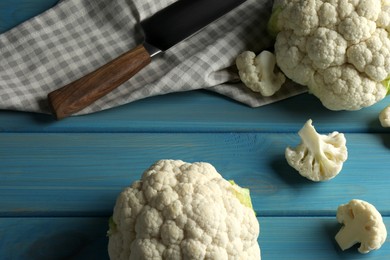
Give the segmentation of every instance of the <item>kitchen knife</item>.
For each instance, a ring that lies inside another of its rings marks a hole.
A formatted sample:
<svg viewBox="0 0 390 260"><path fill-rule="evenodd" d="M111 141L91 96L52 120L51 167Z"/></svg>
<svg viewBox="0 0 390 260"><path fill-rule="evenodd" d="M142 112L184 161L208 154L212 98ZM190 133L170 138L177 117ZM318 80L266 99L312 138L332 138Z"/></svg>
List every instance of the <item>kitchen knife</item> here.
<svg viewBox="0 0 390 260"><path fill-rule="evenodd" d="M140 23L145 36L144 42L94 71L87 75L71 83L48 94L48 102L53 114L57 119L61 119L71 115L81 110L107 94L129 79L151 62L152 57L165 51L179 42L189 37L210 23L214 21L244 2L246 0L179 0Z"/></svg>

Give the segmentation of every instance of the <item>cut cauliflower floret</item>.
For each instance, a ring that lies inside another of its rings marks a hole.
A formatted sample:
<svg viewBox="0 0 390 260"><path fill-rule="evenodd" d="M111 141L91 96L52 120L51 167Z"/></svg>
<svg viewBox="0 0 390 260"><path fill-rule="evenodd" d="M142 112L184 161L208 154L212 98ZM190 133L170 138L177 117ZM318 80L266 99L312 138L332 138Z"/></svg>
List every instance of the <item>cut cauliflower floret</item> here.
<svg viewBox="0 0 390 260"><path fill-rule="evenodd" d="M345 250L351 247L357 243L360 243L359 252L364 254L380 248L386 240L387 234L386 226L384 225L382 216L373 205L363 200L353 199L349 203L340 205L337 210L337 219L339 223L344 224L340 230L336 235L335 238L341 249Z"/></svg>
<svg viewBox="0 0 390 260"><path fill-rule="evenodd" d="M258 56L253 52L249 51L245 51L239 55L236 59L236 64L239 71L239 75L241 80L247 87L256 92L260 92L264 96L271 96L275 94L281 87L285 81L285 76L280 71L274 72L275 70L276 60L274 54L268 51L262 51Z"/></svg>
<svg viewBox="0 0 390 260"><path fill-rule="evenodd" d="M260 248L257 240L259 233L259 224L250 203L249 190L240 187L233 182L229 182L222 177L210 163L187 163L177 160L162 160L157 162L144 172L141 179L125 189L117 198L110 226L108 251L111 259L133 259L137 260L162 259L246 259L260 260Z"/></svg>
<svg viewBox="0 0 390 260"><path fill-rule="evenodd" d="M334 132L327 135L322 135L318 134L312 124L312 120L310 118L298 133L302 140L302 142L295 148L286 147L285 154L287 162L303 176L313 181L325 181L333 178L341 171L343 164L346 160L348 155L347 153L346 140L342 133Z"/></svg>
<svg viewBox="0 0 390 260"><path fill-rule="evenodd" d="M383 127L390 127L390 105L389 105L386 107L380 112L379 117L380 122Z"/></svg>
<svg viewBox="0 0 390 260"><path fill-rule="evenodd" d="M357 110L375 104L386 96L386 87L381 83L390 76L390 2L386 0L357 0L353 1L341 0L275 0L274 5L274 12L270 19L272 34L276 35L275 50L277 64L283 73L289 78L299 84L307 86L309 91L320 99L325 107L332 110ZM335 85L323 83L332 79L318 80L319 75L326 75L329 69L345 71L339 74L345 76ZM344 77L351 75L362 80L351 80ZM330 102L337 95L337 101ZM360 81L363 85L355 84ZM352 69L356 72L348 72ZM326 89L321 90L325 85Z"/></svg>

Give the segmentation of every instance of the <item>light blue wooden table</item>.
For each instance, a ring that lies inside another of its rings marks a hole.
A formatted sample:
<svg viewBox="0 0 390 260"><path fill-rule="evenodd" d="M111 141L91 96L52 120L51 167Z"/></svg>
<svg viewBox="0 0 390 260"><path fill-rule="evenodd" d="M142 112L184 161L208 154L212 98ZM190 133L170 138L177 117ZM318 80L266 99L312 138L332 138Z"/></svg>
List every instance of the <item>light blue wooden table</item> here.
<svg viewBox="0 0 390 260"><path fill-rule="evenodd" d="M389 98L369 108L354 112L334 112L326 110L315 97L305 94L257 109L250 108L221 96L204 91L195 91L151 98L92 115L70 118L56 122L50 116L0 110L0 259L107 259L107 222L118 194L124 187L140 177L143 170L159 159L181 159L189 162L204 161L212 163L225 177L251 189L254 205L261 227L259 241L262 251L262 258L266 260L290 259L305 260L321 259L326 260L343 259L390 259L390 244L388 240L380 250L364 255L358 254L356 248L342 252L332 239L340 227L335 218L337 206L355 198L366 200L374 204L384 217L386 225L390 229L390 132L380 126L377 118L380 110L390 103ZM297 132L309 117L313 119L314 124L319 132L326 133L337 130L346 134L349 158L339 176L329 182L313 183L299 176L284 160L284 150L288 145L295 146L300 142ZM56 4L56 0L0 0L0 33Z"/></svg>

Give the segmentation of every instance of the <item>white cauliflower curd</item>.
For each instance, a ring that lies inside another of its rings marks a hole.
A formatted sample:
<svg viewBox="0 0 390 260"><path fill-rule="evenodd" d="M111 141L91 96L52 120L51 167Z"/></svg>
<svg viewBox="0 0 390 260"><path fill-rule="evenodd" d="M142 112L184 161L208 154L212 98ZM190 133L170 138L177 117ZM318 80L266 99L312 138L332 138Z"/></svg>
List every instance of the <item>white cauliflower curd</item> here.
<svg viewBox="0 0 390 260"><path fill-rule="evenodd" d="M265 96L271 96L275 94L281 87L285 81L285 76L275 67L276 63L276 59L274 54L268 51L262 51L258 56L253 52L249 51L245 51L239 55L236 59L236 65L238 69L240 78L243 83L254 92L258 92Z"/></svg>
<svg viewBox="0 0 390 260"><path fill-rule="evenodd" d="M390 41L389 37L390 21L390 0L275 0L273 10L273 14L270 20L269 28L276 37L275 50L277 65L287 77L299 84L307 86L310 92L319 98L325 107L332 110L357 110L372 105L386 97L388 78L390 74Z"/></svg>
<svg viewBox="0 0 390 260"><path fill-rule="evenodd" d="M386 107L380 112L379 117L380 122L383 127L390 127L390 105L389 105Z"/></svg>
<svg viewBox="0 0 390 260"><path fill-rule="evenodd" d="M346 140L344 134L335 131L327 135L322 135L317 132L312 124L312 120L310 118L298 133L302 141L296 148L287 147L285 151L285 157L289 165L298 171L303 176L312 181L323 181L332 179L341 171L343 164L347 159L348 155L346 144Z"/></svg>
<svg viewBox="0 0 390 260"><path fill-rule="evenodd" d="M249 195L249 190L240 187L235 184L224 179L210 163L188 163L178 160L160 160L144 172L141 179L125 189L118 197L110 223L108 252L111 259L134 259L138 260L163 259L192 259L196 260L205 259L233 259L260 260L260 249L257 240L259 233L259 224L253 210Z"/></svg>
<svg viewBox="0 0 390 260"><path fill-rule="evenodd" d="M377 209L371 204L363 200L353 199L349 203L340 205L337 210L337 219L339 223L344 224L335 237L336 241L342 250L345 250L360 242L358 250L360 253L365 254L373 250L377 250L385 243L387 236L387 231L381 215Z"/></svg>

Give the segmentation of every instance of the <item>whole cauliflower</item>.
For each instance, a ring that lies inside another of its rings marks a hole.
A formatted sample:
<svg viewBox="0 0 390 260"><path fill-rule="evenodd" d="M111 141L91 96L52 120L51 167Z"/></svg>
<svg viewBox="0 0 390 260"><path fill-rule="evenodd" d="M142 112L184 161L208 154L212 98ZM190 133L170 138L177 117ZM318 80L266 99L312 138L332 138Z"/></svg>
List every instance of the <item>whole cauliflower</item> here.
<svg viewBox="0 0 390 260"><path fill-rule="evenodd" d="M110 226L108 251L111 259L134 259L138 260L163 259L251 259L256 260L260 259L260 250L257 240L259 233L259 224L252 208L249 196L249 191L238 186L233 182L226 181L216 170L213 166L207 163L187 163L177 160L160 160L143 173L141 180L135 182L121 193L117 199Z"/></svg>
<svg viewBox="0 0 390 260"><path fill-rule="evenodd" d="M279 67L287 77L300 84L308 87L309 91L320 99L324 106L331 110L357 110L372 105L386 97L388 78L390 74L390 41L389 37L390 21L390 0L275 0L269 28L276 35L275 50L276 59Z"/></svg>

